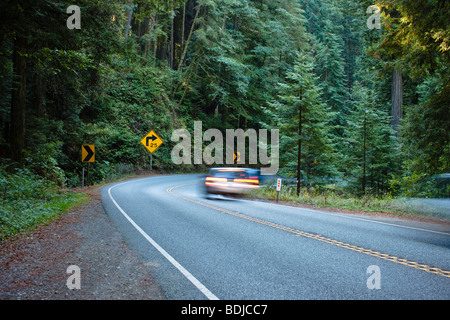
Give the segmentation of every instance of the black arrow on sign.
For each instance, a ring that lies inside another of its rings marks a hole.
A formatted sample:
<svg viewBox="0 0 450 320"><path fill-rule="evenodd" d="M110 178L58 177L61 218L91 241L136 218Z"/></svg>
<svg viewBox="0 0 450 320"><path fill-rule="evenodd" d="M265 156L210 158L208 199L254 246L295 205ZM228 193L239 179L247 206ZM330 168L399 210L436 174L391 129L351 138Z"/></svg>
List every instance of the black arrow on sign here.
<svg viewBox="0 0 450 320"><path fill-rule="evenodd" d="M93 150L87 145L83 145L84 148L88 154L87 155L83 160L83 162L89 162L89 161L92 157L94 154Z"/></svg>
<svg viewBox="0 0 450 320"><path fill-rule="evenodd" d="M150 145L149 144L149 141L151 138L152 142L158 138L153 135L151 137L147 137L146 140L146 146Z"/></svg>

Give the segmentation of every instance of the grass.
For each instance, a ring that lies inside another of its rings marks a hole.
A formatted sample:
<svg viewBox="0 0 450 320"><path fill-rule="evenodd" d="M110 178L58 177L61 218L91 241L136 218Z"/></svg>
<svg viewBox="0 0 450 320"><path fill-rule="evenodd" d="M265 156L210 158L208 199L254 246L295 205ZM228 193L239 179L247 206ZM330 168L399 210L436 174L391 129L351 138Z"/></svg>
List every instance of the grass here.
<svg viewBox="0 0 450 320"><path fill-rule="evenodd" d="M12 201L7 202L0 206L0 241L6 240L22 232L28 232L34 230L36 226L46 224L57 218L62 214L72 208L89 202L89 197L82 193L78 193L66 192L66 193L55 195L50 201L45 201L33 199Z"/></svg>
<svg viewBox="0 0 450 320"><path fill-rule="evenodd" d="M416 215L449 219L449 216L441 216L432 212L425 208L414 205L404 199L394 197L389 194L383 195L367 195L360 197L352 196L333 189L326 189L322 191L307 191L304 187L299 196L297 196L295 187L283 187L278 196L278 201L296 204L300 204L323 208L332 208L349 210L361 212L378 212L391 214L397 216ZM275 187L262 186L262 187L249 193L248 196L258 199L272 200L276 200L277 194Z"/></svg>
<svg viewBox="0 0 450 320"><path fill-rule="evenodd" d="M90 196L80 188L68 189L61 189L56 184L37 175L26 169L19 169L12 173L8 173L0 167L0 243L15 236L19 233L25 233L34 230L37 226L48 224L72 208L85 204L90 200ZM144 172L133 172L125 170L119 170L118 172L112 173L102 180L100 184L94 184L98 186L138 176Z"/></svg>

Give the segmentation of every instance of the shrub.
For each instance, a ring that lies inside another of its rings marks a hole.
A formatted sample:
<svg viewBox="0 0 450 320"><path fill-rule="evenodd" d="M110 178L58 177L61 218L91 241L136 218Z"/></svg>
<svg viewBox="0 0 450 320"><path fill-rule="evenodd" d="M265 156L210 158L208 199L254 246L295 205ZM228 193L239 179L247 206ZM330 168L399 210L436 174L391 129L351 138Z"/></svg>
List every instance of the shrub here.
<svg viewBox="0 0 450 320"><path fill-rule="evenodd" d="M22 231L32 230L36 225L50 221L75 204L88 199L82 194L78 194L70 192L60 192L57 187L57 183L41 177L33 173L28 169L16 169L14 173L8 173L4 167L0 167L0 241L7 239Z"/></svg>

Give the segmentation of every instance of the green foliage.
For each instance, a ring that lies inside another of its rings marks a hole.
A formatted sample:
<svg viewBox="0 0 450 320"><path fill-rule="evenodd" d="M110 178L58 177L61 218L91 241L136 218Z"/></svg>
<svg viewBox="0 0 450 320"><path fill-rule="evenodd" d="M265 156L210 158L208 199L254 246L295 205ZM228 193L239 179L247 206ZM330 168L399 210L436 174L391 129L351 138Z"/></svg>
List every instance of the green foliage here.
<svg viewBox="0 0 450 320"><path fill-rule="evenodd" d="M301 192L298 197L294 187L283 187L278 196L278 201L302 205L311 206L319 208L334 208L352 210L360 212L379 212L390 213L398 215L406 215L413 211L403 203L398 201L389 194L379 195L374 195L368 194L362 197L350 195L345 195L341 190L337 190L333 188L319 189L312 188ZM247 197L255 198L268 199L274 201L276 198L276 192L274 187L263 187L248 194Z"/></svg>
<svg viewBox="0 0 450 320"><path fill-rule="evenodd" d="M58 191L56 184L31 172L29 169L16 169L14 173L7 173L4 167L0 167L0 241L10 238L19 232L31 230L38 224L49 222L74 205L85 201L84 194L66 193L62 193Z"/></svg>
<svg viewBox="0 0 450 320"><path fill-rule="evenodd" d="M327 105L322 103L319 90L314 77L311 55L300 53L292 71L286 73L286 83L279 83L278 97L267 111L274 120L274 125L280 129L280 149L288 151L281 154L280 163L283 168L282 172L289 175L294 176L298 173L297 161L301 162L300 170L301 170L300 178L303 183L310 185L318 185L327 183L329 179L334 178L336 174L332 161L333 149L331 143L329 127L329 119L333 117ZM300 148L300 159L297 157Z"/></svg>
<svg viewBox="0 0 450 320"><path fill-rule="evenodd" d="M357 81L354 85L354 90L352 98L353 102L353 107L350 115L348 119L348 126L346 130L347 142L345 143L344 156L342 163L342 167L346 166L346 172L348 175L348 182L347 189L354 194L361 195L367 193L377 194L384 193L389 190L389 179L397 173L396 164L399 159L399 155L395 148L394 132L390 127L390 119L387 112L377 106L378 96L374 90L363 86Z"/></svg>
<svg viewBox="0 0 450 320"><path fill-rule="evenodd" d="M450 106L449 100L450 94L450 85L448 84L442 88L437 87L431 88L427 85L429 90L421 100L425 101L415 105L408 106L406 115L403 123L402 132L406 157L405 162L411 174L426 174L430 175L437 173L448 171L450 168ZM434 90L438 91L435 94L429 95ZM420 87L422 91L424 87ZM430 96L427 100L426 96Z"/></svg>

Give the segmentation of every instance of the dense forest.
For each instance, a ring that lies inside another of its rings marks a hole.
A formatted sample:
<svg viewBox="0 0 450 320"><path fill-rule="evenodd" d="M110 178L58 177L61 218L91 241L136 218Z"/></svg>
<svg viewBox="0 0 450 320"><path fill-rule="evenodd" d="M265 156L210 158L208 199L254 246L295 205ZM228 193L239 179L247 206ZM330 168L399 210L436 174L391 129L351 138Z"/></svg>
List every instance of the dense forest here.
<svg viewBox="0 0 450 320"><path fill-rule="evenodd" d="M334 181L342 184L346 192L359 196L367 193L405 195L419 179L450 170L450 2L443 0L418 1L406 0L364 1L338 0L87 0L70 1L49 0L9 0L0 3L0 182L5 190L11 175L26 172L61 186L73 187L81 185L81 144L93 144L96 149L95 162L91 167L91 181L99 182L112 175L149 167L149 154L139 142L152 128L165 142L153 155L153 169L168 172L191 172L205 170L205 165L174 165L169 154L175 144L170 138L174 129L185 128L192 132L195 121L202 121L203 129L214 128L224 131L228 128L280 129L280 174L300 178L302 188L320 188Z"/></svg>

